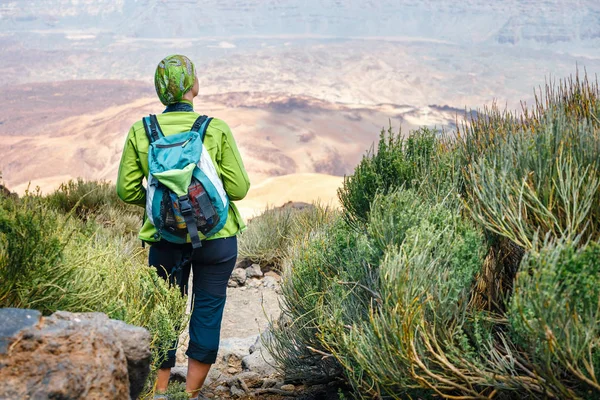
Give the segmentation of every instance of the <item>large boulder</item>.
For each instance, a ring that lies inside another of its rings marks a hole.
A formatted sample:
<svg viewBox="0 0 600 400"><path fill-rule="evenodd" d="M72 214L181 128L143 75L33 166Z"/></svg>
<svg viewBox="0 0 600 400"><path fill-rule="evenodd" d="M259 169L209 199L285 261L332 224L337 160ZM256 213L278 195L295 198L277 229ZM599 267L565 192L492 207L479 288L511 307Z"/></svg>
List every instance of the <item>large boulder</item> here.
<svg viewBox="0 0 600 400"><path fill-rule="evenodd" d="M0 388L0 399L18 399L22 398L66 400L77 399L136 399L143 389L150 367L150 335L145 329L128 325L120 321L111 320L103 313L78 313L58 312L44 319L37 311L17 309L0 309L0 374L2 381Z"/></svg>

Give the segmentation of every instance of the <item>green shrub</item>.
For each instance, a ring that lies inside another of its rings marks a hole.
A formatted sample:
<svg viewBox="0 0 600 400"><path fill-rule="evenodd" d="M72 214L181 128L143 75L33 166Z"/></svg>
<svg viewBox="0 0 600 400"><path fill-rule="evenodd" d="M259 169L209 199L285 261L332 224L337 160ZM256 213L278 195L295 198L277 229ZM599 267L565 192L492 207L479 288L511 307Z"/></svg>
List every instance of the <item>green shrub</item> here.
<svg viewBox="0 0 600 400"><path fill-rule="evenodd" d="M282 287L283 318L272 325L273 337L269 345L289 378L315 382L343 376L353 387L355 397L386 399L442 397L471 399L490 398L598 398L600 267L600 94L598 86L578 77L547 86L544 94L536 95L536 104L519 115L491 107L460 128L454 138L423 130L410 134L407 140L391 133L381 135L377 152L369 151L338 193L344 216L311 233L304 241L293 241ZM538 247L539 238L546 238L545 246Z"/></svg>
<svg viewBox="0 0 600 400"><path fill-rule="evenodd" d="M81 271L72 265L64 265L63 252L68 236L64 234L66 219L55 212L44 207L34 198L27 197L16 201L6 198L0 198L0 283L0 303L2 307L37 308L46 315L60 309L70 309L74 307L81 307L85 309L87 304L94 304L94 293L98 290L90 286L92 296L69 296L64 293L83 293L88 284Z"/></svg>
<svg viewBox="0 0 600 400"><path fill-rule="evenodd" d="M555 238L575 238L579 236L594 240L600 240L600 128L588 123L570 119L564 114L548 111L543 120L530 131L518 131L494 138L485 153L467 168L468 196L467 203L472 212L472 217L488 230L508 239L525 249L531 249L536 236L544 237L548 234Z"/></svg>
<svg viewBox="0 0 600 400"><path fill-rule="evenodd" d="M462 367L460 356L479 360L466 333L469 316L467 306L474 277L479 270L484 252L483 238L477 230L460 218L460 210L455 197L444 203L431 202L417 195L415 191L404 190L375 198L373 203L367 236L380 255L378 262L373 264L362 263L362 268L344 269L347 275L343 282L333 282L326 299L328 320L324 320L323 339L328 349L342 364L352 384L359 392L373 396L400 398L407 395L435 394L433 388L444 384L434 376L453 377L452 367ZM442 352L449 366L430 365L429 360L438 355Z"/></svg>
<svg viewBox="0 0 600 400"><path fill-rule="evenodd" d="M356 167L353 174L345 177L343 187L338 190L338 196L345 212L345 216L350 224L354 226L363 226L368 219L371 204L377 194L386 194L400 187L411 188L420 188L425 184L427 190L437 192L442 184L445 192L455 183L459 175L455 173L453 155L448 150L447 143L437 131L424 128L409 133L408 138L403 138L401 132L394 134L390 126L387 133L382 130L376 152L371 148Z"/></svg>
<svg viewBox="0 0 600 400"><path fill-rule="evenodd" d="M86 218L90 215L96 215L101 213L106 207L122 211L127 211L139 216L143 212L142 208L124 203L119 199L114 185L105 181L86 181L79 178L75 181L71 180L66 183L61 184L59 188L51 194L47 195L44 199L49 206L64 213L74 212L79 218Z"/></svg>
<svg viewBox="0 0 600 400"><path fill-rule="evenodd" d="M367 262L369 250L357 245L358 234L350 230L340 218L336 218L314 229L302 240L295 241L289 252L291 263L284 271L281 304L282 314L280 319L271 323L272 338L267 344L275 359L285 372L287 380L312 383L326 382L340 375L342 371L335 358L326 355L324 346L319 338L323 321L328 316L324 314L323 302L332 280L336 278L341 269L337 264L338 260L345 262L350 253L356 254L352 259Z"/></svg>
<svg viewBox="0 0 600 400"><path fill-rule="evenodd" d="M485 354L490 350L493 332L485 314L470 312L468 305L475 275L481 268L485 248L482 235L470 224L461 218L461 208L456 196L447 196L445 202L424 199L414 190L402 190L385 195L378 195L372 206L367 232L359 232L347 226L343 219L338 219L311 234L309 240L297 242L290 252L290 268L286 270L282 287L282 318L272 325L273 336L268 346L289 379L310 382L327 381L343 373L359 394L389 398L450 392L478 385L471 393L493 386L495 374L508 372L487 363ZM456 371L475 364L484 372L473 371L468 378L457 376ZM430 360L443 356L447 363L440 366L432 365ZM449 389L443 379L456 379L457 385Z"/></svg>
<svg viewBox="0 0 600 400"><path fill-rule="evenodd" d="M549 387L561 397L576 398L590 398L600 395L600 387L598 383L600 364L600 243L590 243L578 249L573 242L565 241L547 244L540 249L531 251L525 257L515 283L515 287L508 313L514 340L525 350L535 369L535 373L541 376Z"/></svg>
<svg viewBox="0 0 600 400"><path fill-rule="evenodd" d="M335 211L328 207L315 204L300 209L287 206L268 209L262 214L249 222L247 231L240 236L239 249L239 256L253 263L257 263L264 267L272 267L279 269L289 250L290 245L294 242L333 218Z"/></svg>

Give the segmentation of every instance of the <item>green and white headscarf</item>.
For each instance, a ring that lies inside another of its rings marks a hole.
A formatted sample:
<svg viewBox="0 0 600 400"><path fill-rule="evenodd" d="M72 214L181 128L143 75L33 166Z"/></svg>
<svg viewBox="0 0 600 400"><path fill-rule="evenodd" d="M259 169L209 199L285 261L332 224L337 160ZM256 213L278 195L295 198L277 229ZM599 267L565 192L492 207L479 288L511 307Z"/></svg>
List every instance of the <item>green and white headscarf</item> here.
<svg viewBox="0 0 600 400"><path fill-rule="evenodd" d="M195 66L186 56L180 55L172 55L163 59L158 65L155 74L155 86L158 97L164 105L168 105L176 103L182 100L183 95L193 87L195 81L196 73Z"/></svg>

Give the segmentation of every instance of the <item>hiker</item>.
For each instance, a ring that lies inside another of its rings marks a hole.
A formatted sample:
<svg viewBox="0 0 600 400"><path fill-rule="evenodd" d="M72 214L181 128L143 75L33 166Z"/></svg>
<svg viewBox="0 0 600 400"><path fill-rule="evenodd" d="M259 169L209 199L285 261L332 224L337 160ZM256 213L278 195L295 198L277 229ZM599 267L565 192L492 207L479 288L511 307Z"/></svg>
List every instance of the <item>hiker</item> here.
<svg viewBox="0 0 600 400"><path fill-rule="evenodd" d="M118 195L124 202L146 207L146 215L138 237L149 246L149 265L155 268L160 276L179 286L182 295L187 295L190 268L193 272L193 307L189 325L188 368L186 391L191 398L197 398L211 366L215 362L219 345L221 321L226 298L227 284L237 260L237 234L246 227L233 201L243 199L249 190L250 182L231 131L225 121L203 117L194 111L193 100L199 93L199 84L194 64L184 55L171 55L160 62L155 73L155 86L158 97L166 107L162 114L145 118L133 124L127 136L120 164L116 186ZM178 162L183 156L201 158L202 144L209 157L176 172L193 174L189 188L180 189L183 193L174 194L168 181L163 182L173 171L161 174L152 169L162 162ZM155 399L165 399L171 368L175 366L176 342L157 373ZM179 133L190 137L182 143L169 143L170 139L179 137ZM169 161L169 157L159 155L171 150L183 153ZM205 225L214 231L202 231ZM210 169L198 173L200 167ZM141 183L146 178L146 187ZM201 182L208 177L212 180Z"/></svg>

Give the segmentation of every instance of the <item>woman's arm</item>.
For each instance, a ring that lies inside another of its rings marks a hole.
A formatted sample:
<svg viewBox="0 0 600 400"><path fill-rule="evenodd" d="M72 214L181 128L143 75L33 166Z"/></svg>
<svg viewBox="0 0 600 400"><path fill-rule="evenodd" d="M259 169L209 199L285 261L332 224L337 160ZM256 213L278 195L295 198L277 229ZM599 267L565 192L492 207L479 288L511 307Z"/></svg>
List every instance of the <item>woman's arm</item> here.
<svg viewBox="0 0 600 400"><path fill-rule="evenodd" d="M120 163L116 186L117 194L124 202L141 206L145 206L146 191L142 183L144 175L142 171L138 153L134 143L135 136L133 126L129 132L125 144Z"/></svg>
<svg viewBox="0 0 600 400"><path fill-rule="evenodd" d="M217 128L223 132L220 167L222 175L222 179L226 193L231 200L240 200L245 197L250 187L250 181L246 171L234 138L230 129L223 121L218 120Z"/></svg>

